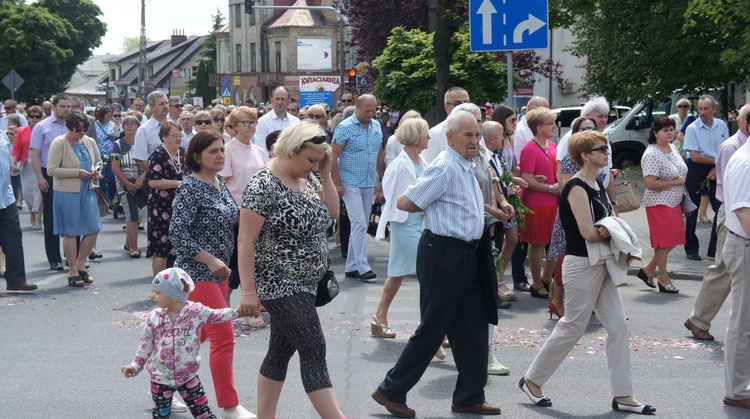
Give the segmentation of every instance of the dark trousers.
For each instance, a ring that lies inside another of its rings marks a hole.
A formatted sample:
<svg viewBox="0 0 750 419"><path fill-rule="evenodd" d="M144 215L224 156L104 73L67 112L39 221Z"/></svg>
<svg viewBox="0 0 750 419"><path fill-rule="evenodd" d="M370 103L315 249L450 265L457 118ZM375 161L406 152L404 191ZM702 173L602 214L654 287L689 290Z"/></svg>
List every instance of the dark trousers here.
<svg viewBox="0 0 750 419"><path fill-rule="evenodd" d="M43 214L44 236L45 250L48 262L49 264L57 263L61 263L62 259L60 251L60 240L59 236L54 234L53 203L53 178L48 176L46 168L42 168L42 173L44 178L48 183L49 187L47 192L42 192L43 204Z"/></svg>
<svg viewBox="0 0 750 419"><path fill-rule="evenodd" d="M687 160L688 173L687 173L685 186L691 199L696 206L700 206L700 186L714 165L710 165L695 163L691 160ZM700 244L697 236L695 233L698 215L697 209L687 217L685 225L686 241L684 247L686 254L698 254ZM717 215L721 203L715 196L716 184L716 180L710 180L710 185L708 194L711 206L715 214L713 220L709 244L707 253L710 255L715 255L716 249L717 235L716 231L717 225Z"/></svg>
<svg viewBox="0 0 750 419"><path fill-rule="evenodd" d="M414 335L410 338L395 365L388 373L377 389L391 401L405 403L407 393L419 380L442 343L444 336L448 336L458 372L458 376L453 396L453 404L463 407L485 402L484 388L487 381L488 333L488 320L482 284L479 278L477 253L474 248L464 248L440 239L423 234L419 243L417 257L417 270L420 286L420 309L421 321Z"/></svg>
<svg viewBox="0 0 750 419"><path fill-rule="evenodd" d="M0 210L0 246L5 254L6 266L5 278L8 285L14 285L26 282L22 234L19 217L18 209L14 203L5 208Z"/></svg>
<svg viewBox="0 0 750 419"><path fill-rule="evenodd" d="M342 256L346 257L346 253L348 252L348 247L351 228L349 219L343 199L344 198L340 198L340 203L341 209L338 228L340 232L340 244L341 248Z"/></svg>
<svg viewBox="0 0 750 419"><path fill-rule="evenodd" d="M527 257L528 249L528 244L520 241L517 244L511 257L512 273L514 284L528 283L528 279L525 272L525 261Z"/></svg>

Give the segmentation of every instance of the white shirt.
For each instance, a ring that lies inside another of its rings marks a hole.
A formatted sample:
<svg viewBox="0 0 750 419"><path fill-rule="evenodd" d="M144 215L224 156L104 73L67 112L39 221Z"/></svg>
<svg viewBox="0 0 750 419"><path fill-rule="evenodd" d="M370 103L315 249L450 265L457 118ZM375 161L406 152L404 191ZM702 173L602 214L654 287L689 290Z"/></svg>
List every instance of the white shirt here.
<svg viewBox="0 0 750 419"><path fill-rule="evenodd" d="M738 149L732 156L727 165L723 180L723 193L724 203L726 207L726 219L725 226L733 233L745 238L750 238L743 228L735 211L742 208L750 208L750 188L747 187L747 182L750 181L750 142L746 142L743 146ZM726 182L727 179L734 179L734 182Z"/></svg>
<svg viewBox="0 0 750 419"><path fill-rule="evenodd" d="M272 132L278 130L282 131L287 128L300 122L300 120L286 111L285 116L284 120L277 116L275 111L271 111L258 119L258 123L255 135L253 137L252 141L267 153L268 153L266 146L266 137Z"/></svg>
<svg viewBox="0 0 750 419"><path fill-rule="evenodd" d="M162 124L152 117L144 124L139 127L136 132L132 155L133 159L147 162L152 152L163 143L159 137L159 131Z"/></svg>
<svg viewBox="0 0 750 419"><path fill-rule="evenodd" d="M523 120L519 120L516 126L514 137L514 152L516 161L520 163L521 152L527 144L534 136L527 124L527 120L524 118Z"/></svg>
<svg viewBox="0 0 750 419"><path fill-rule="evenodd" d="M429 165L440 153L448 148L447 143L447 119L429 130L429 138L428 147L422 151L421 155Z"/></svg>
<svg viewBox="0 0 750 419"><path fill-rule="evenodd" d="M387 142L386 149L386 153L385 164L386 168L390 166L391 162L393 162L396 158L401 152L404 148L403 144L401 144L395 136L396 135L391 135Z"/></svg>

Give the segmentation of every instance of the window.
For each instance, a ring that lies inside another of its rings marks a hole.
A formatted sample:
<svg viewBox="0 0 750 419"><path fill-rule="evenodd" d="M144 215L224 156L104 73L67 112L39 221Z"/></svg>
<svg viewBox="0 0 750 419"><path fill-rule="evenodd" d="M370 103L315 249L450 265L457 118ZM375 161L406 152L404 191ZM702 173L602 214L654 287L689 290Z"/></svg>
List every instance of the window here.
<svg viewBox="0 0 750 419"><path fill-rule="evenodd" d="M275 42L275 71L277 72L281 72L281 42Z"/></svg>
<svg viewBox="0 0 750 419"><path fill-rule="evenodd" d="M240 72L242 71L242 45L240 44L236 44L236 65L235 72L239 73Z"/></svg>
<svg viewBox="0 0 750 419"><path fill-rule="evenodd" d="M251 8L251 10L249 14L249 24L250 26L254 26L256 23L256 13L254 8Z"/></svg>
<svg viewBox="0 0 750 419"><path fill-rule="evenodd" d="M234 7L234 15L235 27L241 27L242 19L243 14L242 16L241 4L235 4Z"/></svg>
<svg viewBox="0 0 750 419"><path fill-rule="evenodd" d="M111 69L109 78L111 83L113 84L117 79L116 74L116 69Z"/></svg>
<svg viewBox="0 0 750 419"><path fill-rule="evenodd" d="M256 57L256 43L251 43L250 46L250 70L251 72L255 72L257 71L256 62L257 58Z"/></svg>

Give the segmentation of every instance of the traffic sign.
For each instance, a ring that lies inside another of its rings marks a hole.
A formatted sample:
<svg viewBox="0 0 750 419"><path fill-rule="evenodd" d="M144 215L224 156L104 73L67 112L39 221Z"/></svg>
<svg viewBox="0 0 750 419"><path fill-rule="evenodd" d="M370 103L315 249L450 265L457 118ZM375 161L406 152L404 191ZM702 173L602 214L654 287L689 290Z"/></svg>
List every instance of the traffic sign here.
<svg viewBox="0 0 750 419"><path fill-rule="evenodd" d="M226 87L221 89L221 96L224 97L231 97L232 95L232 89L228 87Z"/></svg>
<svg viewBox="0 0 750 419"><path fill-rule="evenodd" d="M25 82L15 70L11 69L2 80L3 85L4 85L11 91L12 99L14 99L14 95L16 90Z"/></svg>
<svg viewBox="0 0 750 419"><path fill-rule="evenodd" d="M232 79L230 76L226 75L225 75L221 77L220 82L221 87L226 88L227 88L231 87L232 83Z"/></svg>
<svg viewBox="0 0 750 419"><path fill-rule="evenodd" d="M470 50L475 51L503 51L541 49L548 48L548 0L469 0L470 14Z"/></svg>
<svg viewBox="0 0 750 419"><path fill-rule="evenodd" d="M229 97L223 97L222 100L223 105L231 105L231 98Z"/></svg>
<svg viewBox="0 0 750 419"><path fill-rule="evenodd" d="M241 84L241 77L239 76L234 76L234 81L233 81L235 86L240 86Z"/></svg>

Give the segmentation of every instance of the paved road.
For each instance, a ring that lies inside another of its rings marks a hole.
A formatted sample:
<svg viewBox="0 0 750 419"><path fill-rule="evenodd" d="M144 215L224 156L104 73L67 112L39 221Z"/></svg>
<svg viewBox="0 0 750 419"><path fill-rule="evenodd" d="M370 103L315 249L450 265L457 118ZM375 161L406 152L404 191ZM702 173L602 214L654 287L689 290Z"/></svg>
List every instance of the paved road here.
<svg viewBox="0 0 750 419"><path fill-rule="evenodd" d="M137 347L143 314L154 306L149 299L150 259L130 260L122 249L124 234L120 221L106 218L98 247L106 257L92 263L91 272L96 284L83 290L68 287L63 273L48 271L43 249L42 233L29 228L25 210L22 214L28 279L41 288L34 294L0 293L0 354L1 376L0 418L145 418L150 416L147 374L128 380L121 376L118 367L130 361ZM630 286L621 289L630 322L632 367L637 399L657 406L659 416L670 418L746 418L748 413L723 405L723 341L729 306L722 308L711 330L718 340L714 343L700 343L688 338L689 333L682 325L691 308L701 282L694 280L675 280L682 291L679 295L661 294L645 287L638 278L630 277ZM517 387L519 379L556 323L548 318L545 302L522 295L511 310L501 311L492 352L513 371L509 377L490 376L486 391L488 401L501 404L504 417L521 418L546 417L623 417L612 411L604 347L606 333L594 316L583 338L544 389L555 405L546 409L533 407ZM342 294L319 312L327 337L329 367L337 397L349 418L386 417L386 411L370 399L370 394L394 362L419 321L417 280L406 279L389 315L391 326L399 332L395 340L382 340L369 336L369 320L379 299L387 262L387 243L370 240L369 249L379 281L371 285L343 278L343 261L331 242L337 275L341 280ZM443 361L433 361L420 383L410 392L408 404L424 418L472 417L450 412L450 400L457 373L451 354ZM251 331L236 321L235 377L242 404L255 412L257 372L266 350L269 328ZM291 365L277 416L282 419L317 417L302 389L296 356ZM201 375L212 406L216 407L208 360L208 345L204 345ZM674 251L675 267L687 266L680 252ZM639 222L638 211L626 215L631 223Z"/></svg>

